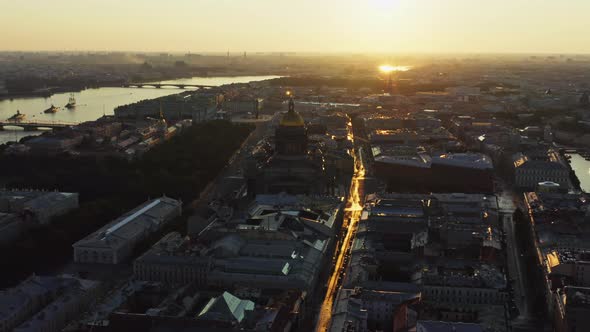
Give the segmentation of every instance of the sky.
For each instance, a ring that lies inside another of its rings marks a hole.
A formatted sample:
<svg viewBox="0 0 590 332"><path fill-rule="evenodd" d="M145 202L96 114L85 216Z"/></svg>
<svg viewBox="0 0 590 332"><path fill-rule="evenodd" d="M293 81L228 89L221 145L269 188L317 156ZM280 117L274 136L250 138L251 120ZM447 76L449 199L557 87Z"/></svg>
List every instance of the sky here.
<svg viewBox="0 0 590 332"><path fill-rule="evenodd" d="M0 50L119 51L206 52L244 51L255 52L271 51L320 52L391 53L590 53L590 0L298 0L37 0L0 0Z"/></svg>

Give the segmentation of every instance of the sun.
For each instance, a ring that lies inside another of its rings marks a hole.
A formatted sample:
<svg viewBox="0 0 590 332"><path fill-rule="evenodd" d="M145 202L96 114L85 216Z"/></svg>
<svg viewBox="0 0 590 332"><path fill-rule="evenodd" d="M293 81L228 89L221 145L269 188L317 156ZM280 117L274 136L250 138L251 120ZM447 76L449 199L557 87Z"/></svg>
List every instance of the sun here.
<svg viewBox="0 0 590 332"><path fill-rule="evenodd" d="M394 67L390 65L381 65L380 67L379 65L379 70L384 73L389 73L393 71L395 71L395 67Z"/></svg>
<svg viewBox="0 0 590 332"><path fill-rule="evenodd" d="M382 73L386 73L387 74L393 72L404 72L409 70L412 68L409 66L393 66L386 64L382 65L381 64L378 68Z"/></svg>

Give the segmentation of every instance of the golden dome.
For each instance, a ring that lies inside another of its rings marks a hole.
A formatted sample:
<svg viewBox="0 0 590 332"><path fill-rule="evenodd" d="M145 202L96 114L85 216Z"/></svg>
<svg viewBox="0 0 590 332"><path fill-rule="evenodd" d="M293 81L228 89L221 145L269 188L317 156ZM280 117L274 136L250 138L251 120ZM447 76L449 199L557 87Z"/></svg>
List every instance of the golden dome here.
<svg viewBox="0 0 590 332"><path fill-rule="evenodd" d="M296 112L292 111L288 111L283 117L280 122L280 126L295 127L299 127L304 126L304 121L302 117Z"/></svg>
<svg viewBox="0 0 590 332"><path fill-rule="evenodd" d="M288 108L288 112L283 117L280 122L280 126L295 127L303 127L304 125L304 121L302 117L294 110L294 102L292 96L289 100Z"/></svg>

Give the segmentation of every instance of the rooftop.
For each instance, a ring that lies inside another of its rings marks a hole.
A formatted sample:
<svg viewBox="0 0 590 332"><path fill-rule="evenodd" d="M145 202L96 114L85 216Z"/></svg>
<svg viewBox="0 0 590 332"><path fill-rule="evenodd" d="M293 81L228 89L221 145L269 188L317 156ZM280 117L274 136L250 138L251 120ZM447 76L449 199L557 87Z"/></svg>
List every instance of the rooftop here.
<svg viewBox="0 0 590 332"><path fill-rule="evenodd" d="M21 315L20 311L26 306L37 310L42 309L40 313L33 312L34 316L25 324L28 326L34 326L44 319L44 317L61 308L62 304L73 298L67 294L72 294L72 291L83 291L90 288L96 287L98 283L94 281L79 279L63 275L65 276L32 276L25 280L15 287L0 292L0 321L8 318L13 315ZM37 303L37 307L30 304ZM50 304L45 307L48 302Z"/></svg>
<svg viewBox="0 0 590 332"><path fill-rule="evenodd" d="M587 309L590 308L590 288L581 287L565 286L564 290L566 297L566 304L569 306L579 307L583 307Z"/></svg>
<svg viewBox="0 0 590 332"><path fill-rule="evenodd" d="M442 266L429 267L423 271L423 279L422 283L426 285L434 285L456 287L493 288L491 289L504 289L507 284L506 276L499 270L495 267L490 265L457 261L448 261Z"/></svg>
<svg viewBox="0 0 590 332"><path fill-rule="evenodd" d="M161 225L163 221L173 211L181 206L181 202L167 197L163 197L149 201L143 204L111 222L83 239L75 243L74 247L78 246L82 247L87 246L93 246L108 247L115 248L124 245L126 241L135 238L148 229L157 228Z"/></svg>
<svg viewBox="0 0 590 332"><path fill-rule="evenodd" d="M235 321L239 323L243 321L246 316L248 311L254 311L254 302L247 300L242 300L228 292L224 292L222 295L211 299L201 311L198 315L198 318L203 319L228 321L232 322Z"/></svg>
<svg viewBox="0 0 590 332"><path fill-rule="evenodd" d="M479 324L456 322L430 321L422 321L420 319L417 323L416 332L483 332L483 328Z"/></svg>
<svg viewBox="0 0 590 332"><path fill-rule="evenodd" d="M44 191L32 190L28 191L24 190L0 190L0 201L6 201L11 203L15 202L19 202L28 208L37 209L45 208L51 205L78 195L77 193L73 193L50 191Z"/></svg>
<svg viewBox="0 0 590 332"><path fill-rule="evenodd" d="M39 196L30 200L24 204L25 208L26 208L32 211L38 211L50 208L52 208L61 203L66 202L66 204L73 202L75 202L75 206L77 206L78 197L78 193L49 192L44 195Z"/></svg>
<svg viewBox="0 0 590 332"><path fill-rule="evenodd" d="M493 163L490 157L486 155L477 153L447 153L438 155L432 157L433 164L437 164L449 166L460 167L464 167L482 169L493 169Z"/></svg>

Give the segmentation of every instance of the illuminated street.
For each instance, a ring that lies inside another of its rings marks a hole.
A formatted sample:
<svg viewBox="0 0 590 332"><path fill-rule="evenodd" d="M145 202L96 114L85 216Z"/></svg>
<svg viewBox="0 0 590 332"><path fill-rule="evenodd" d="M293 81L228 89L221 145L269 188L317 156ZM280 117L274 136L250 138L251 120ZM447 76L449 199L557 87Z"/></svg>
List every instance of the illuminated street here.
<svg viewBox="0 0 590 332"><path fill-rule="evenodd" d="M349 1L149 1L119 1L5 1L0 28L0 256L0 332L62 331L417 332L590 332L590 41L587 25L590 0L551 1L383 0Z"/></svg>
<svg viewBox="0 0 590 332"><path fill-rule="evenodd" d="M364 183L365 169L361 152L355 148L353 154L355 165L355 173L352 180L349 197L346 206L343 224L343 229L346 233L337 245L337 250L336 257L332 274L328 278L326 294L320 310L316 327L316 331L327 331L330 325L334 299L344 277L344 271L346 270L345 257L350 250L350 246L358 224L362 211L362 202L364 195Z"/></svg>

